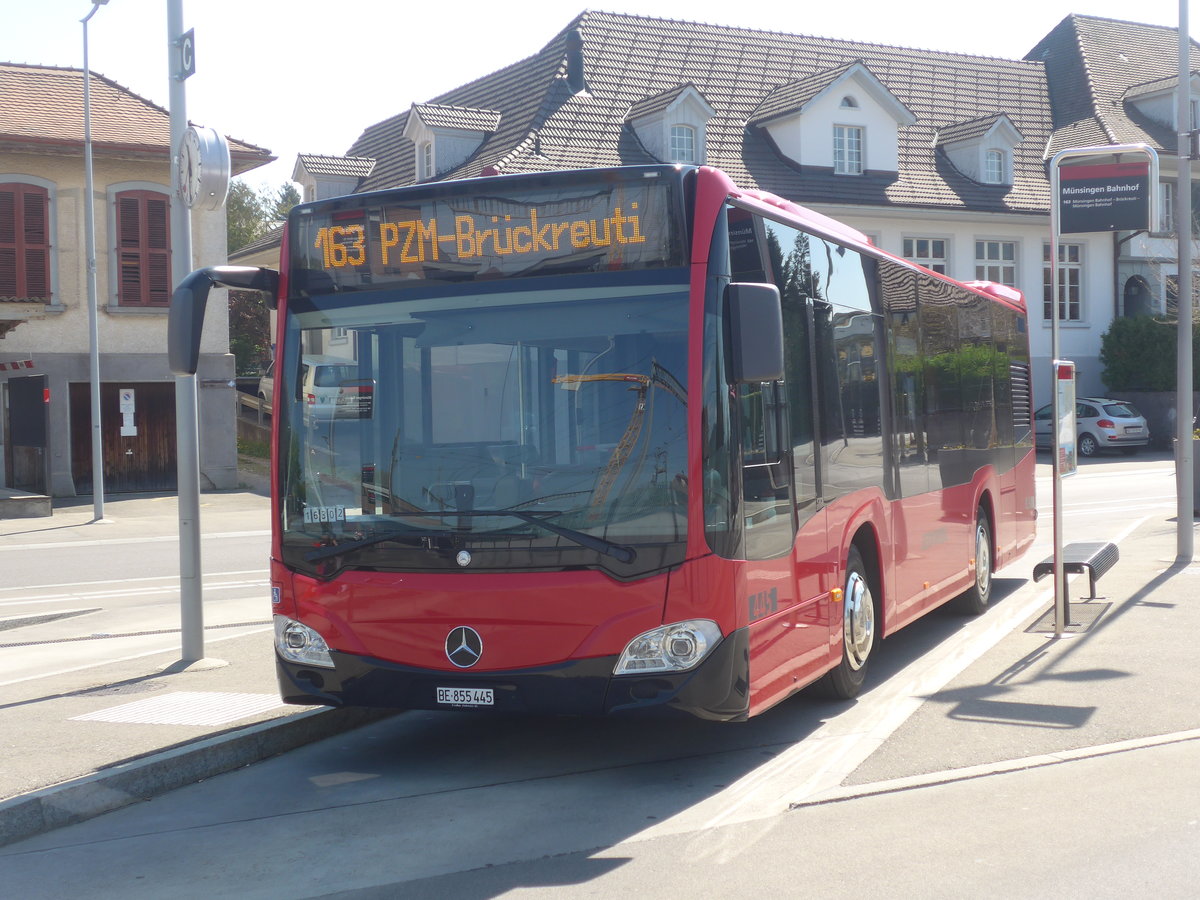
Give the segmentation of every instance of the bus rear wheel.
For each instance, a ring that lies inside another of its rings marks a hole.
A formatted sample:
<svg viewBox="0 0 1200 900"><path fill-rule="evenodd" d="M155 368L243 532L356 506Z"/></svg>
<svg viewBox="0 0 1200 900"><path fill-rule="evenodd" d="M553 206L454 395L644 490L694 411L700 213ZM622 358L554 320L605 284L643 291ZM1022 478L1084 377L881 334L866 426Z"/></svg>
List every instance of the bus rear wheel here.
<svg viewBox="0 0 1200 900"><path fill-rule="evenodd" d="M842 658L838 665L824 675L816 685L817 691L824 696L844 700L856 697L864 684L868 662L877 644L877 624L875 603L867 571L858 548L852 545L847 555L846 578L843 599L843 625Z"/></svg>
<svg viewBox="0 0 1200 900"><path fill-rule="evenodd" d="M992 585L993 563L991 525L986 511L981 505L977 510L974 538L973 556L974 560L974 579L970 588L958 597L955 602L957 609L962 613L968 615L981 615L988 607Z"/></svg>

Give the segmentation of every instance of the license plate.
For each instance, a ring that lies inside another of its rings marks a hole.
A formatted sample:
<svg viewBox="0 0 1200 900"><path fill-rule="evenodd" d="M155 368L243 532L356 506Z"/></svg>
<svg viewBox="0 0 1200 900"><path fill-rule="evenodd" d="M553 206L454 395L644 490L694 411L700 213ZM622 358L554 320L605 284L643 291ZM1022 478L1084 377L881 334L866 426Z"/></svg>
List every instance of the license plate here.
<svg viewBox="0 0 1200 900"><path fill-rule="evenodd" d="M1125 434L1138 434L1142 433L1143 429L1141 426L1129 426L1125 427Z"/></svg>
<svg viewBox="0 0 1200 900"><path fill-rule="evenodd" d="M438 704L462 707L469 707L490 706L494 705L494 693L492 688L464 688L436 687L436 700Z"/></svg>

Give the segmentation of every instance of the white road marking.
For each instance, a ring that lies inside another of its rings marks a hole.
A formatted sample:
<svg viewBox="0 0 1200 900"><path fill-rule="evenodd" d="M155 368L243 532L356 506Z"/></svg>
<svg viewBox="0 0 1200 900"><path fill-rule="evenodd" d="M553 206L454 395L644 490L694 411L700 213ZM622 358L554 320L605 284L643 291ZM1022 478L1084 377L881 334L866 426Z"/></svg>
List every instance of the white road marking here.
<svg viewBox="0 0 1200 900"><path fill-rule="evenodd" d="M162 536L49 542L30 544L5 544L0 541L0 552L11 551L24 551L83 547L123 545L133 544L142 545L152 543L179 542L179 535ZM213 540L237 538L269 536L270 530L211 533L201 535L202 540Z"/></svg>

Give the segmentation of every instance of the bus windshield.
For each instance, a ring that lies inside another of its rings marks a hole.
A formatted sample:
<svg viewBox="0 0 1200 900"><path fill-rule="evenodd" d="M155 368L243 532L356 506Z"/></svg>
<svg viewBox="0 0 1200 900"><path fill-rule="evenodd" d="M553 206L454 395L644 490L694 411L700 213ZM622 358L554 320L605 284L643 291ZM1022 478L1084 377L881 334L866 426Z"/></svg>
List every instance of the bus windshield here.
<svg viewBox="0 0 1200 900"><path fill-rule="evenodd" d="M683 267L648 271L504 280L471 288L429 284L403 293L388 289L291 298L278 395L284 558L298 570L328 576L347 567L384 570L541 569L594 566L628 577L681 562L686 522L686 385L687 273Z"/></svg>

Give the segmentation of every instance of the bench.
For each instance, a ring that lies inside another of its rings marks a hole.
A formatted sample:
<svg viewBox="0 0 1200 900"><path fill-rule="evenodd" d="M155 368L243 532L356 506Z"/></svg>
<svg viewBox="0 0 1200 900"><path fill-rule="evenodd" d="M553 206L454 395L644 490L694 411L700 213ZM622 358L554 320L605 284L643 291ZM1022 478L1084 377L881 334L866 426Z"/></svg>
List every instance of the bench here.
<svg viewBox="0 0 1200 900"><path fill-rule="evenodd" d="M1119 559L1119 551L1115 544L1107 542L1078 542L1068 544L1063 547L1061 556L1064 574L1089 574L1090 596L1082 599L1100 599L1096 593L1096 581L1112 568ZM1046 575L1052 575L1054 571L1054 557L1052 556L1035 565L1032 579L1036 582Z"/></svg>

